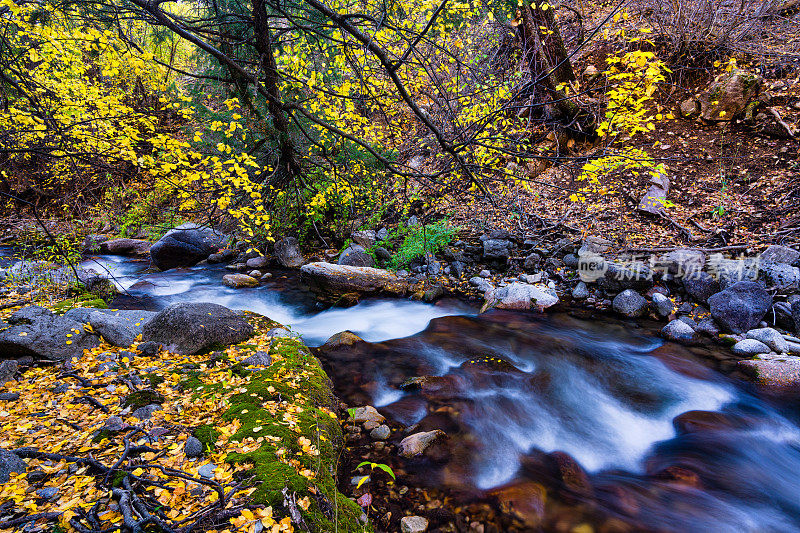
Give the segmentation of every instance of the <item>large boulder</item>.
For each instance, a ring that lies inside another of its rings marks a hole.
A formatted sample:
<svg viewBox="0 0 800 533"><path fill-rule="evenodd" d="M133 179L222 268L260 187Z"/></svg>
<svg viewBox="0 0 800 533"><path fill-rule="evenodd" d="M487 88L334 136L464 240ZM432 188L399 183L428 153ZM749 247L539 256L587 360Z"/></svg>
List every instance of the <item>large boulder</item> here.
<svg viewBox="0 0 800 533"><path fill-rule="evenodd" d="M122 347L129 347L143 331L144 325L158 313L153 311L135 310L116 310L78 308L67 312L64 316L83 323L88 323L96 334L101 336L112 345Z"/></svg>
<svg viewBox="0 0 800 533"><path fill-rule="evenodd" d="M497 239L491 238L483 241L483 257L485 260L505 262L509 260L513 248L513 244L511 241L504 239Z"/></svg>
<svg viewBox="0 0 800 533"><path fill-rule="evenodd" d="M800 357L794 356L762 356L755 359L739 361L738 365L741 370L752 377L759 386L771 392L778 393L789 393L796 394L800 393Z"/></svg>
<svg viewBox="0 0 800 533"><path fill-rule="evenodd" d="M112 255L130 255L139 256L148 254L152 243L145 240L125 238L105 240L99 244L99 252Z"/></svg>
<svg viewBox="0 0 800 533"><path fill-rule="evenodd" d="M284 267L291 268L295 268L301 266L305 261L305 260L301 252L298 240L294 237L285 237L275 243L274 248L275 255L278 260Z"/></svg>
<svg viewBox="0 0 800 533"><path fill-rule="evenodd" d="M150 248L150 254L154 265L161 270L184 266L191 266L206 258L213 253L217 252L226 245L226 236L208 227L202 227L195 224L184 224L169 231Z"/></svg>
<svg viewBox="0 0 800 533"><path fill-rule="evenodd" d="M798 289L800 286L800 269L789 264L782 263L768 262L762 260L759 264L759 273L769 287L773 287L781 291L785 291L791 289Z"/></svg>
<svg viewBox="0 0 800 533"><path fill-rule="evenodd" d="M743 333L756 327L764 317L772 304L772 298L762 285L756 282L740 281L709 298L708 302L712 316L716 322L726 329L735 333Z"/></svg>
<svg viewBox="0 0 800 533"><path fill-rule="evenodd" d="M518 310L537 309L542 310L558 303L559 299L555 292L546 287L517 282L495 289L489 290L485 295L486 301L484 305L484 309L491 308Z"/></svg>
<svg viewBox="0 0 800 533"><path fill-rule="evenodd" d="M160 343L169 351L181 354L194 354L213 346L225 346L242 342L253 336L254 327L244 319L242 315L220 305L212 303L176 303L159 312L145 325L142 335L143 341Z"/></svg>
<svg viewBox="0 0 800 533"><path fill-rule="evenodd" d="M322 296L337 297L348 293L371 294L388 293L398 295L404 295L408 290L408 283L390 271L368 267L359 267L333 264L324 262L314 262L302 266L300 270L301 274L301 280L309 286L311 290Z"/></svg>
<svg viewBox="0 0 800 533"><path fill-rule="evenodd" d="M786 264L792 265L793 264L800 260L800 252L792 248L780 245L770 245L759 257L760 261L769 263Z"/></svg>
<svg viewBox="0 0 800 533"><path fill-rule="evenodd" d="M0 332L0 353L5 358L17 358L29 356L39 359L58 361L65 361L82 355L84 350L98 346L99 342L97 337L85 331L82 323L54 314L49 310L36 306L28 306L12 314L8 321L12 326Z"/></svg>
<svg viewBox="0 0 800 533"><path fill-rule="evenodd" d="M744 112L750 102L754 100L759 94L763 84L763 80L759 75L739 69L734 70L719 75L708 88L699 98L702 119L711 122L724 122L733 120L736 116Z"/></svg>
<svg viewBox="0 0 800 533"><path fill-rule="evenodd" d="M695 300L702 303L707 303L708 298L720 291L720 284L716 279L706 272L702 271L698 271L694 273L683 277L682 281L684 288L689 295Z"/></svg>
<svg viewBox="0 0 800 533"><path fill-rule="evenodd" d="M373 257L367 253L363 246L356 244L352 244L342 252L338 260L339 265L362 267L372 267L375 265Z"/></svg>

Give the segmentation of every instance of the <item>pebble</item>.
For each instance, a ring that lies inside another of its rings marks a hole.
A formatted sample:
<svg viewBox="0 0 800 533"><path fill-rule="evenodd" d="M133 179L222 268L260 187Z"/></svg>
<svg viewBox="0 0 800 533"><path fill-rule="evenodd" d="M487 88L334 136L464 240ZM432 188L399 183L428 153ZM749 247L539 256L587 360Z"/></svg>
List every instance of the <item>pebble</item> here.
<svg viewBox="0 0 800 533"><path fill-rule="evenodd" d="M55 497L59 493L59 489L55 487L46 487L37 490L36 493L39 497L45 500L49 500Z"/></svg>
<svg viewBox="0 0 800 533"><path fill-rule="evenodd" d="M209 463L201 466L198 470L198 474L202 477L208 479L213 479L216 468L214 464Z"/></svg>
<svg viewBox="0 0 800 533"><path fill-rule="evenodd" d="M384 440L388 438L390 434L390 429L386 424L382 424L374 428L370 433L370 437L375 440Z"/></svg>
<svg viewBox="0 0 800 533"><path fill-rule="evenodd" d="M190 458L194 458L199 457L203 454L203 446L201 442L195 436L190 436L185 443L184 447L186 456Z"/></svg>
<svg viewBox="0 0 800 533"><path fill-rule="evenodd" d="M429 523L426 518L419 516L407 516L402 518L400 524L402 533L424 533L428 528Z"/></svg>

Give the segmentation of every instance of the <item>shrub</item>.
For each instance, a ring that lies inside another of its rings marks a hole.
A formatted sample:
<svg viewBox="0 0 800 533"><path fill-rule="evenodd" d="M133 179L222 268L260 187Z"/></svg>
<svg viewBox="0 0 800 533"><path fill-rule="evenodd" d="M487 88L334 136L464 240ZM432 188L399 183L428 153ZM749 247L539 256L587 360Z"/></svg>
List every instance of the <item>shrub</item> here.
<svg viewBox="0 0 800 533"><path fill-rule="evenodd" d="M446 221L440 221L432 224L408 227L404 239L392 261L392 267L397 268L406 266L416 259L429 253L434 254L451 242L460 228L452 226Z"/></svg>

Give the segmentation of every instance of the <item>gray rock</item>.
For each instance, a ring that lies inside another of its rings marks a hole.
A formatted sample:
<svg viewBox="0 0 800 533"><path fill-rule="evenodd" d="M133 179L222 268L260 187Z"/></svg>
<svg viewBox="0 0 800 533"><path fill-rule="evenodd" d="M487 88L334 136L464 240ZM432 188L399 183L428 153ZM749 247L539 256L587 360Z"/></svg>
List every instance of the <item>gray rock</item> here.
<svg viewBox="0 0 800 533"><path fill-rule="evenodd" d="M13 313L8 321L12 326L0 332L0 352L6 358L19 358L28 356L39 359L63 361L82 356L84 350L96 347L99 343L98 338L85 331L82 324L54 314L48 310L30 306Z"/></svg>
<svg viewBox="0 0 800 533"><path fill-rule="evenodd" d="M246 274L237 273L223 275L222 284L228 287L237 289L242 288L250 288L258 286L259 280Z"/></svg>
<svg viewBox="0 0 800 533"><path fill-rule="evenodd" d="M708 302L712 316L719 325L729 331L736 333L743 333L758 326L772 304L772 298L762 286L755 282L741 281L710 297Z"/></svg>
<svg viewBox="0 0 800 533"><path fill-rule="evenodd" d="M594 254L602 254L608 251L613 244L611 241L601 237L593 236L587 236L584 240L578 254L579 256L586 252Z"/></svg>
<svg viewBox="0 0 800 533"><path fill-rule="evenodd" d="M787 353L789 348L787 340L777 331L771 328L761 328L751 330L746 333L746 338L756 340L768 346L772 350L778 353Z"/></svg>
<svg viewBox="0 0 800 533"><path fill-rule="evenodd" d="M800 333L800 298L797 298L791 301L791 312L792 316L795 326L795 331Z"/></svg>
<svg viewBox="0 0 800 533"><path fill-rule="evenodd" d="M598 286L610 292L619 292L627 289L640 290L648 290L653 284L653 277L652 272L646 264L641 262L620 263L611 261L606 261L603 270L603 275L597 280Z"/></svg>
<svg viewBox="0 0 800 533"><path fill-rule="evenodd" d="M777 245L771 245L759 256L760 262L783 264L791 265L800 260L800 251L785 246Z"/></svg>
<svg viewBox="0 0 800 533"><path fill-rule="evenodd" d="M41 498L48 501L54 498L58 493L59 489L55 487L45 487L40 489L36 490L36 494Z"/></svg>
<svg viewBox="0 0 800 533"><path fill-rule="evenodd" d="M0 361L0 385L4 384L15 379L15 376L19 368L19 365L17 361L13 359L6 360Z"/></svg>
<svg viewBox="0 0 800 533"><path fill-rule="evenodd" d="M242 342L253 335L254 329L241 315L222 306L211 303L177 303L171 305L154 316L145 326L142 334L143 340L160 343L170 351L182 354L192 354L197 353L213 345L221 345L225 346Z"/></svg>
<svg viewBox="0 0 800 533"><path fill-rule="evenodd" d="M432 431L416 433L404 438L399 445L399 454L403 457L409 458L423 454L433 443L442 438L446 438L446 434L440 430L434 430Z"/></svg>
<svg viewBox="0 0 800 533"><path fill-rule="evenodd" d="M389 232L387 228L383 227L376 232L376 237L377 241L386 241L389 237Z"/></svg>
<svg viewBox="0 0 800 533"><path fill-rule="evenodd" d="M352 241L366 248L368 248L374 245L377 239L376 232L372 230L359 230L361 231L356 231L351 234Z"/></svg>
<svg viewBox="0 0 800 533"><path fill-rule="evenodd" d="M726 259L720 254L713 254L708 258L707 267L708 270L719 282L721 289L725 289L732 285L741 281L754 281L758 279L759 269L759 262L758 258L733 259Z"/></svg>
<svg viewBox="0 0 800 533"><path fill-rule="evenodd" d="M124 238L106 240L99 244L99 251L104 254L115 255L126 255L143 256L149 253L152 243L145 240Z"/></svg>
<svg viewBox="0 0 800 533"><path fill-rule="evenodd" d="M158 354L162 347L161 343L149 341L138 343L137 348L141 354L146 357L153 357Z"/></svg>
<svg viewBox="0 0 800 533"><path fill-rule="evenodd" d="M390 429L386 424L382 424L370 431L370 437L375 440L386 440L390 435Z"/></svg>
<svg viewBox="0 0 800 533"><path fill-rule="evenodd" d="M206 258L213 253L217 252L225 246L226 236L210 228L190 223L186 223L171 230L150 247L150 254L154 265L161 270L184 266L191 266Z"/></svg>
<svg viewBox="0 0 800 533"><path fill-rule="evenodd" d="M800 269L791 265L787 264L766 262L762 260L759 264L759 272L769 287L773 287L783 291L790 289L798 289L800 286Z"/></svg>
<svg viewBox="0 0 800 533"><path fill-rule="evenodd" d="M710 337L715 338L720 334L720 330L714 320L710 318L705 318L699 322L695 330L697 333L704 334Z"/></svg>
<svg viewBox="0 0 800 533"><path fill-rule="evenodd" d="M459 261L453 261L450 265L451 273L458 278L462 277L465 271L465 266L463 262Z"/></svg>
<svg viewBox="0 0 800 533"><path fill-rule="evenodd" d="M558 303L559 299L555 292L547 288L539 286L522 283L511 283L509 285L488 291L485 295L486 301L484 305L484 309L493 307L500 309L522 310L538 308L540 310L550 307Z"/></svg>
<svg viewBox="0 0 800 533"><path fill-rule="evenodd" d="M759 354L768 353L772 350L767 345L755 339L746 339L736 343L732 349L737 355L750 356Z"/></svg>
<svg viewBox="0 0 800 533"><path fill-rule="evenodd" d="M11 473L24 473L27 467L26 463L17 455L10 451L0 448L0 483L5 483L9 481Z"/></svg>
<svg viewBox="0 0 800 533"><path fill-rule="evenodd" d="M665 271L675 278L685 278L693 276L702 271L705 264L706 258L705 254L701 251L687 248L680 248L672 251L658 258L657 264Z"/></svg>
<svg viewBox="0 0 800 533"><path fill-rule="evenodd" d="M196 458L202 456L204 451L202 442L194 436L189 436L185 443L184 447L185 455L190 458Z"/></svg>
<svg viewBox="0 0 800 533"><path fill-rule="evenodd" d="M564 265L571 268L576 268L579 262L578 255L569 253L565 255L563 259Z"/></svg>
<svg viewBox="0 0 800 533"><path fill-rule="evenodd" d="M682 278L682 282L685 290L694 300L705 304L711 296L721 290L719 283L716 279L706 272L700 271Z"/></svg>
<svg viewBox="0 0 800 533"><path fill-rule="evenodd" d="M155 412L164 409L158 404L150 404L139 408L133 411L132 416L136 418L141 421L149 420Z"/></svg>
<svg viewBox="0 0 800 533"><path fill-rule="evenodd" d="M109 416L105 421L102 429L113 433L119 432L128 427L121 417L117 416Z"/></svg>
<svg viewBox="0 0 800 533"><path fill-rule="evenodd" d="M503 239L488 239L483 242L483 258L487 260L494 261L507 262L510 258L513 245L510 241Z"/></svg>
<svg viewBox="0 0 800 533"><path fill-rule="evenodd" d="M339 265L360 267L373 267L375 263L373 257L367 253L363 246L356 244L352 244L340 254L338 262Z"/></svg>
<svg viewBox="0 0 800 533"><path fill-rule="evenodd" d="M653 305L656 311L659 316L664 317L668 316L674 312L675 306L673 302L666 296L657 292L653 294L652 299Z"/></svg>
<svg viewBox="0 0 800 533"><path fill-rule="evenodd" d="M378 246L374 251L377 259L382 262L386 263L392 260L393 256L391 252L385 248Z"/></svg>
<svg viewBox="0 0 800 533"><path fill-rule="evenodd" d="M260 279L263 275L261 271L257 270L253 270L248 273L248 275L251 277L255 279Z"/></svg>
<svg viewBox="0 0 800 533"><path fill-rule="evenodd" d="M242 361L242 365L248 366L267 367L272 364L272 359L268 352L262 350L256 352Z"/></svg>
<svg viewBox="0 0 800 533"><path fill-rule="evenodd" d="M315 262L301 266L301 279L315 292L325 297L337 297L348 293L369 294L387 293L391 294L402 295L408 291L408 281L386 270L367 267L359 267L321 262Z"/></svg>
<svg viewBox="0 0 800 533"><path fill-rule="evenodd" d="M523 267L527 271L533 271L537 269L540 262L542 258L538 253L533 252L526 256Z"/></svg>
<svg viewBox="0 0 800 533"><path fill-rule="evenodd" d="M256 270L259 269L263 269L267 267L269 263L269 261L266 257L262 256L259 256L247 259L246 264L247 268Z"/></svg>
<svg viewBox="0 0 800 533"><path fill-rule="evenodd" d="M635 291L628 289L616 295L612 302L612 306L615 311L626 316L633 318L639 317L645 314L647 310L647 300Z"/></svg>
<svg viewBox="0 0 800 533"><path fill-rule="evenodd" d="M382 423L386 418L378 412L373 406L363 406L357 408L352 412L351 417L353 421L358 424L362 424L366 422L374 422L378 424Z"/></svg>
<svg viewBox="0 0 800 533"><path fill-rule="evenodd" d="M423 533L427 531L429 523L426 518L419 516L405 516L400 520L401 533Z"/></svg>
<svg viewBox="0 0 800 533"><path fill-rule="evenodd" d="M581 281L572 289L572 297L576 299L585 299L589 297L590 293L587 286L585 282Z"/></svg>
<svg viewBox="0 0 800 533"><path fill-rule="evenodd" d="M478 276L470 278L469 283L474 286L480 291L485 293L494 289L495 288L493 284L487 280L481 277Z"/></svg>
<svg viewBox="0 0 800 533"><path fill-rule="evenodd" d="M88 315L88 322L95 333L101 336L112 345L122 347L129 347L142 332L145 324L158 313L151 311L125 310L95 310Z"/></svg>
<svg viewBox="0 0 800 533"><path fill-rule="evenodd" d="M198 474L202 477L208 479L213 479L216 468L214 464L209 463L201 466L198 470Z"/></svg>
<svg viewBox="0 0 800 533"><path fill-rule="evenodd" d="M491 277L491 273L489 270L485 269L483 269L477 274L482 278L487 278Z"/></svg>
<svg viewBox="0 0 800 533"><path fill-rule="evenodd" d="M420 223L417 216L413 215L407 219L406 226L409 227L416 227L420 225Z"/></svg>
<svg viewBox="0 0 800 533"><path fill-rule="evenodd" d="M696 331L691 326L680 320L672 320L661 330L661 334L667 339L684 344L693 344L699 339Z"/></svg>
<svg viewBox="0 0 800 533"><path fill-rule="evenodd" d="M772 356L767 358L739 361L737 366L745 373L753 377L758 386L774 393L788 393L797 394L800 390L800 357L794 356Z"/></svg>
<svg viewBox="0 0 800 533"><path fill-rule="evenodd" d="M285 267L290 268L294 268L302 266L305 260L301 252L298 240L294 237L285 237L275 243L274 248L275 255L279 262Z"/></svg>
<svg viewBox="0 0 800 533"><path fill-rule="evenodd" d="M0 401L5 401L12 402L18 400L20 397L19 393L3 392L4 393L0 393Z"/></svg>

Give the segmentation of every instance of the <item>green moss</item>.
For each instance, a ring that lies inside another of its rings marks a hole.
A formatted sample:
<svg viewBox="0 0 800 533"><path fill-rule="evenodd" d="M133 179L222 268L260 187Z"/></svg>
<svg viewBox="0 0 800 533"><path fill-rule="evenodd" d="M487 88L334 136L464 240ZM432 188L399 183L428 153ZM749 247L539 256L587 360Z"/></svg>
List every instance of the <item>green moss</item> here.
<svg viewBox="0 0 800 533"><path fill-rule="evenodd" d="M64 300L51 306L51 310L56 314L62 315L67 311L74 308L83 307L88 308L107 309L108 307L107 303L103 300L93 295L83 295L75 299Z"/></svg>
<svg viewBox="0 0 800 533"><path fill-rule="evenodd" d="M135 410L142 407L153 404L160 404L164 402L164 397L159 393L152 389L145 389L137 391L128 394L123 403L124 406L130 406L132 410Z"/></svg>
<svg viewBox="0 0 800 533"><path fill-rule="evenodd" d="M143 374L143 378L147 379L150 385L150 388L155 389L162 383L166 380L162 375L154 373Z"/></svg>
<svg viewBox="0 0 800 533"><path fill-rule="evenodd" d="M212 426L208 424L204 424L195 428L193 434L203 445L204 449L209 449L214 450L216 442L219 437L219 432Z"/></svg>

